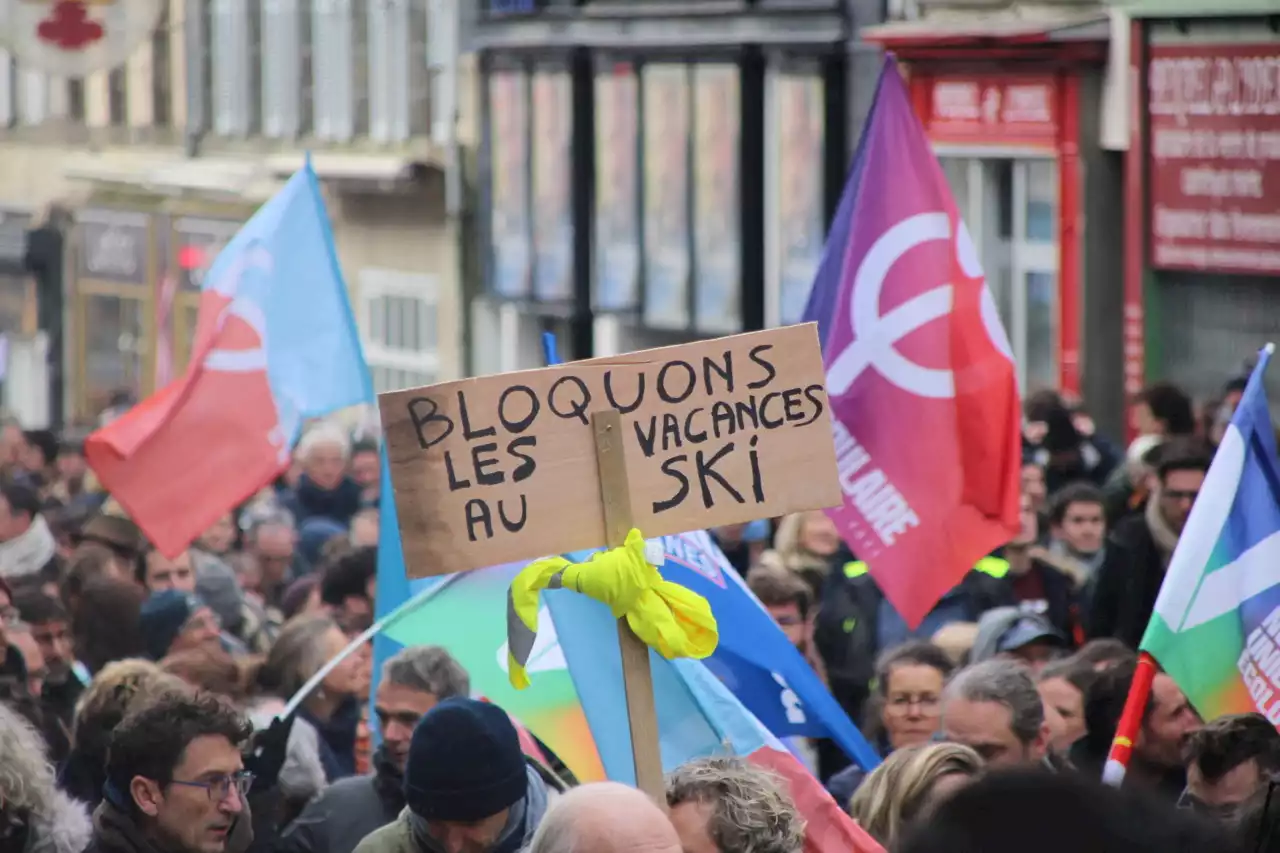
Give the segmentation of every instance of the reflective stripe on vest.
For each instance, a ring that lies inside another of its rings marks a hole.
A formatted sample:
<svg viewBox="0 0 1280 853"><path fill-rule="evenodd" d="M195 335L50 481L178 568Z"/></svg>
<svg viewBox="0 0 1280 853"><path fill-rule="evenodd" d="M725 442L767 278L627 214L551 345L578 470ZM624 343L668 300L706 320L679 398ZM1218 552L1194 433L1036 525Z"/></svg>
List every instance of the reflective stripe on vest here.
<svg viewBox="0 0 1280 853"><path fill-rule="evenodd" d="M998 579L1003 578L1008 574L1010 567L1008 561L997 557L988 556L981 559L973 566L974 570ZM844 564L843 571L846 578L853 579L863 576L869 571L866 563L862 561L851 561Z"/></svg>

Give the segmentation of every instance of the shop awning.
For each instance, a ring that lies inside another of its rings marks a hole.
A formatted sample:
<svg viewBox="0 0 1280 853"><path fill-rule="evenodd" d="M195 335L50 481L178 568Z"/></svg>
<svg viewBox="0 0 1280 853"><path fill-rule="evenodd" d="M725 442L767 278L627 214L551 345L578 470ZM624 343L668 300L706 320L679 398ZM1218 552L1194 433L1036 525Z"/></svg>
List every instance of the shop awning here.
<svg viewBox="0 0 1280 853"><path fill-rule="evenodd" d="M148 156L134 152L120 151L82 157L66 168L64 174L68 179L100 184L123 186L160 195L178 195L188 193L241 200L264 201L274 193L279 183L259 161L239 158L187 158L170 154L157 156L154 151Z"/></svg>
<svg viewBox="0 0 1280 853"><path fill-rule="evenodd" d="M1280 7L1275 0L1230 0L1224 3L1206 3L1201 0L1114 0L1113 6L1134 18L1173 18L1259 16L1273 16L1280 12Z"/></svg>
<svg viewBox="0 0 1280 853"><path fill-rule="evenodd" d="M421 157L394 155L318 152L312 154L312 167L321 181L352 187L366 186L384 191L409 188L419 181L427 169L444 169L444 157L434 153ZM300 153L267 157L266 168L276 177L287 178L303 166L305 154Z"/></svg>
<svg viewBox="0 0 1280 853"><path fill-rule="evenodd" d="M219 157L215 156L188 158L166 151L141 153L121 150L79 158L65 170L66 178L100 184L113 184L162 195L192 194L260 202L269 199L284 181L304 165L304 153L268 156ZM312 155L313 166L320 180L334 184L340 189L366 188L389 192L416 186L424 170L444 168L438 157L321 153Z"/></svg>
<svg viewBox="0 0 1280 853"><path fill-rule="evenodd" d="M909 51L914 48L1048 47L1076 43L1106 44L1110 37L1109 17L1107 11L1099 9L1073 13L1062 13L1055 10L1016 8L997 13L973 14L952 13L932 15L916 20L890 22L860 29L859 34L863 40L878 44L888 50Z"/></svg>

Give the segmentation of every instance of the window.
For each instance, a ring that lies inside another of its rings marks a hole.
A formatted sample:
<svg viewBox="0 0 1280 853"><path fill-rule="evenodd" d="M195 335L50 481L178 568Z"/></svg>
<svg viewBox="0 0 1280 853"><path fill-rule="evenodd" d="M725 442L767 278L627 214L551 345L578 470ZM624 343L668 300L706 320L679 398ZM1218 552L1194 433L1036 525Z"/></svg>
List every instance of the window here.
<svg viewBox="0 0 1280 853"><path fill-rule="evenodd" d="M222 136L243 137L257 130L259 107L258 87L260 23L257 0L210 0L211 21L210 34L212 117L214 132Z"/></svg>
<svg viewBox="0 0 1280 853"><path fill-rule="evenodd" d="M262 0L261 27L264 43L272 47L263 53L261 73L263 114L262 127L264 135L273 138L296 138L309 124L304 115L303 104L310 102L310 87L302 82L311 78L309 59L304 57L302 46L309 41L310 25L299 0Z"/></svg>
<svg viewBox="0 0 1280 853"><path fill-rule="evenodd" d="M438 284L435 276L382 269L367 268L360 271L359 326L366 359L371 371L375 393L430 384L437 381L439 368L438 341Z"/></svg>
<svg viewBox="0 0 1280 853"><path fill-rule="evenodd" d="M154 127L168 127L172 121L172 82L171 78L172 62L172 37L181 37L181 33L174 34L167 3L163 8L159 22L152 38L152 93L153 105L152 116ZM72 117L76 115L72 106ZM84 99L81 92L81 104ZM68 83L80 82L72 80Z"/></svg>
<svg viewBox="0 0 1280 853"><path fill-rule="evenodd" d="M68 115L71 120L80 123L84 122L86 115L85 88L83 78L72 78L67 81L68 107Z"/></svg>
<svg viewBox="0 0 1280 853"><path fill-rule="evenodd" d="M442 86L453 86L451 47L456 40L456 0L202 0L208 15L205 43L209 66L206 88L214 133L230 137L260 133L272 139L291 139L311 135L320 140L343 143L365 136L382 143L395 143L431 134L441 106L452 112ZM438 26L443 34L432 36Z"/></svg>
<svg viewBox="0 0 1280 853"><path fill-rule="evenodd" d="M7 51L0 50L0 127L10 127L14 122L16 115L16 89L15 85L17 74L14 60Z"/></svg>
<svg viewBox="0 0 1280 853"><path fill-rule="evenodd" d="M108 83L109 122L112 127L121 127L127 125L128 113L127 94L128 85L128 71L127 66L120 66L109 72Z"/></svg>
<svg viewBox="0 0 1280 853"><path fill-rule="evenodd" d="M42 124L48 115L49 93L49 81L47 76L41 72L19 69L16 95L17 109L16 111L18 124L30 126Z"/></svg>

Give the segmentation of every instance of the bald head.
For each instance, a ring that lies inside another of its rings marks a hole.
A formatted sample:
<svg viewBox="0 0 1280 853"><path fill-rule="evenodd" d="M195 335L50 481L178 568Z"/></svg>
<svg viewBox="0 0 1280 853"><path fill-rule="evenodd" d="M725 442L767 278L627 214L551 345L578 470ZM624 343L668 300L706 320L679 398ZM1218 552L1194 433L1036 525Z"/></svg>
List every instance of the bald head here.
<svg viewBox="0 0 1280 853"><path fill-rule="evenodd" d="M576 787L556 800L542 821L532 842L529 853L681 853L680 839L662 809L643 793L620 783L600 782Z"/></svg>

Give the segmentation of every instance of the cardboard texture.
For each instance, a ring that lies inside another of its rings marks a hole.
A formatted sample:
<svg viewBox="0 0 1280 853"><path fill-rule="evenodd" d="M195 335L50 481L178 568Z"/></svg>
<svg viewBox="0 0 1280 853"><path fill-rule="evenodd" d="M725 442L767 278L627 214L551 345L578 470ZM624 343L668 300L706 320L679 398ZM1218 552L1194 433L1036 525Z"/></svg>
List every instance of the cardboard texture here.
<svg viewBox="0 0 1280 853"><path fill-rule="evenodd" d="M619 412L633 524L649 537L827 507L841 502L821 354L815 324L804 324L526 371L456 381L379 395L379 401L407 569L411 577L434 576L608 544L591 414L612 409Z"/></svg>

